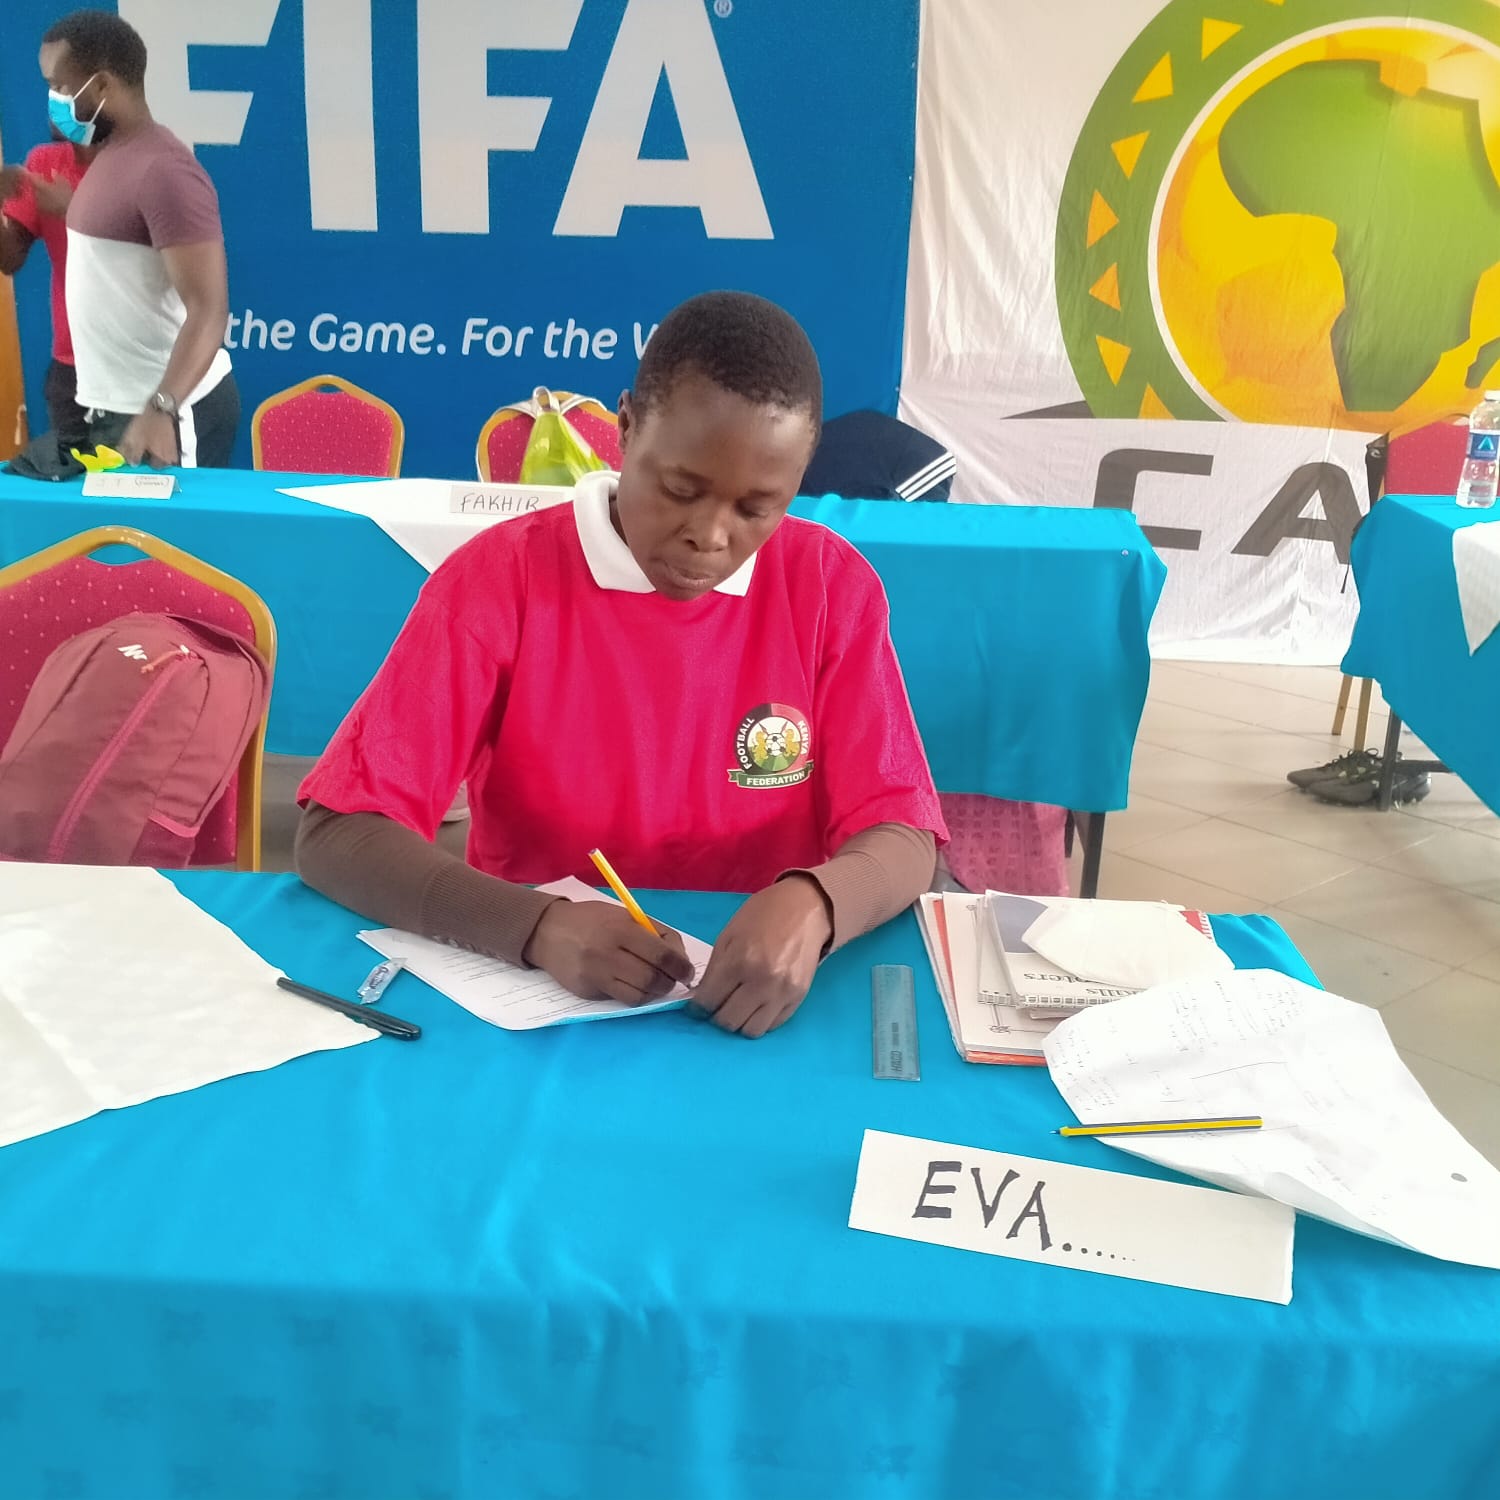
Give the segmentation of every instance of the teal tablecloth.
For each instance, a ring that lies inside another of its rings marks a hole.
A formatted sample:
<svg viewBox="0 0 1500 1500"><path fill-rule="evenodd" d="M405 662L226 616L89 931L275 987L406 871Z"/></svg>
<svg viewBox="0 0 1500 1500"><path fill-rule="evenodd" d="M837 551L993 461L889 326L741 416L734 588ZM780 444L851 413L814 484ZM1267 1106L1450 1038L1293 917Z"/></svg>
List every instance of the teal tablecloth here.
<svg viewBox="0 0 1500 1500"><path fill-rule="evenodd" d="M1221 1500L1472 1500L1500 1493L1500 1274L1441 1263L1299 1218L1292 1303L1285 1308L854 1233L845 1227L862 1131L870 1127L1136 1173L1168 1176L1093 1141L1066 1143L1050 1132L1068 1116L1045 1071L963 1065L952 1051L912 918L907 916L832 958L793 1024L754 1044L676 1014L514 1035L489 1028L404 975L385 1003L427 1028L417 1044L380 1040L95 1119L0 1150L0 1493L8 1500ZM292 975L347 993L371 962L353 936L359 922L283 876L174 876L184 891ZM913 1085L871 1079L868 967L886 960L916 969L924 1077ZM1236 961L1308 973L1278 928L1265 919L1214 918ZM652 895L649 909L712 939L733 897Z"/></svg>
<svg viewBox="0 0 1500 1500"><path fill-rule="evenodd" d="M1500 632L1470 655L1462 621L1452 550L1454 531L1471 524L1500 523L1500 511L1459 508L1451 497L1387 496L1374 506L1354 538L1352 561L1361 607L1343 670L1352 676L1373 678L1404 723L1492 809L1500 814Z"/></svg>
<svg viewBox="0 0 1500 1500"><path fill-rule="evenodd" d="M900 504L822 499L797 501L796 513L827 524L853 541L879 571L891 601L893 634L937 782L944 791L982 793L1097 812L1126 805L1130 758L1149 678L1147 631L1166 572L1128 512L1112 510ZM92 526L113 521L140 527L245 580L263 596L278 623L280 651L267 747L288 754L317 755L378 667L425 579L425 571L371 521L277 493L277 486L320 482L306 477L233 471L189 471L171 502L85 500L79 482L51 485L0 474L0 566Z"/></svg>

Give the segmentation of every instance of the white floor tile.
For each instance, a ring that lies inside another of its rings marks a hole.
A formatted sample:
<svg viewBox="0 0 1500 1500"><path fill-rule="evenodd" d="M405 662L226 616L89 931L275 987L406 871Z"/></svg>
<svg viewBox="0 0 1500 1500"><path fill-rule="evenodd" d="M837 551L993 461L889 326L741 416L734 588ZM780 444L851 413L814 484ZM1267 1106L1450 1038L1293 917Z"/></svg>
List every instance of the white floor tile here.
<svg viewBox="0 0 1500 1500"><path fill-rule="evenodd" d="M1440 1113L1493 1165L1500 1166L1500 1085L1409 1050L1398 1048L1405 1063Z"/></svg>
<svg viewBox="0 0 1500 1500"><path fill-rule="evenodd" d="M1241 891L1268 904L1276 904L1351 871L1358 863L1349 857L1222 820L1212 819L1141 843L1132 850L1132 858L1219 887Z"/></svg>
<svg viewBox="0 0 1500 1500"><path fill-rule="evenodd" d="M1140 795L1132 795L1129 808L1109 815L1105 827L1105 849L1122 854L1145 840L1180 831L1206 819L1207 814Z"/></svg>
<svg viewBox="0 0 1500 1500"><path fill-rule="evenodd" d="M1500 983L1455 970L1388 1004L1381 1013L1396 1044L1500 1085Z"/></svg>
<svg viewBox="0 0 1500 1500"><path fill-rule="evenodd" d="M1293 911L1353 933L1378 936L1378 940L1441 963L1463 966L1500 945L1500 905L1437 887L1393 871L1364 866L1287 900L1284 905Z"/></svg>
<svg viewBox="0 0 1500 1500"><path fill-rule="evenodd" d="M1112 855L1106 847L1101 869L1099 896L1111 899L1165 901L1211 913L1246 913L1262 910L1263 904L1254 897L1240 892L1236 892L1147 864L1128 855Z"/></svg>
<svg viewBox="0 0 1500 1500"><path fill-rule="evenodd" d="M1337 853L1371 864L1436 835L1440 825L1413 817L1408 810L1395 808L1383 814L1372 808L1339 806L1318 800L1314 795L1289 786L1280 795L1222 814L1226 820Z"/></svg>
<svg viewBox="0 0 1500 1500"><path fill-rule="evenodd" d="M1378 861L1380 866L1492 901L1500 901L1500 840L1462 829L1442 827L1430 838L1404 849L1390 853Z"/></svg>
<svg viewBox="0 0 1500 1500"><path fill-rule="evenodd" d="M1278 921L1330 991L1377 1009L1450 972L1446 965L1278 907L1269 913Z"/></svg>
<svg viewBox="0 0 1500 1500"><path fill-rule="evenodd" d="M1267 799L1285 786L1284 780L1258 772L1250 771L1158 746L1143 744L1136 747L1130 782L1132 799L1137 795L1208 814L1221 813Z"/></svg>

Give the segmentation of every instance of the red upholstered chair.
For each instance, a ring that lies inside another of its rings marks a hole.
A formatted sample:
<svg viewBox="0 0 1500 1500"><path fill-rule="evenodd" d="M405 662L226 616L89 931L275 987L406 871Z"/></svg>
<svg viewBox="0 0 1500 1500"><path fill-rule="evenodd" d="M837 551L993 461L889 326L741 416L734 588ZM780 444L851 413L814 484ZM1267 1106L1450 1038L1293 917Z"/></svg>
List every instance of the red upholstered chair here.
<svg viewBox="0 0 1500 1500"><path fill-rule="evenodd" d="M1391 434L1388 444L1383 492L1387 494L1454 495L1456 491L1467 448L1468 428L1467 417L1431 423L1413 431Z"/></svg>
<svg viewBox="0 0 1500 1500"><path fill-rule="evenodd" d="M1391 433L1387 441L1379 495L1455 495L1467 448L1468 416L1459 415L1407 431ZM1366 749L1373 684L1366 678L1361 681L1355 733L1355 749ZM1353 680L1345 674L1341 682L1331 731L1336 737L1343 731Z"/></svg>
<svg viewBox="0 0 1500 1500"><path fill-rule="evenodd" d="M254 468L307 473L389 477L399 476L404 440L404 423L392 405L340 377L322 374L266 398L253 414L251 435Z"/></svg>
<svg viewBox="0 0 1500 1500"><path fill-rule="evenodd" d="M171 612L216 625L254 644L274 674L276 634L269 608L249 586L174 547L132 527L108 526L89 530L0 569L0 747L8 740L27 694L44 660L60 644L81 632L133 612ZM235 864L241 870L257 870L260 863L261 794L265 728L264 717L244 754L236 778L207 819L195 846L193 865ZM119 544L144 555L121 563L103 563L90 554Z"/></svg>
<svg viewBox="0 0 1500 1500"><path fill-rule="evenodd" d="M1068 813L1061 807L975 795L941 792L940 803L951 838L944 854L949 872L957 883L974 894L996 889L1018 895L1063 896L1070 894L1066 855Z"/></svg>
<svg viewBox="0 0 1500 1500"><path fill-rule="evenodd" d="M476 465L478 476L483 482L514 483L519 481L523 457L536 418L533 402L525 401L502 407L489 418L482 429L476 447ZM600 402L589 397L559 391L553 393L560 411L608 469L618 471L621 461L617 416Z"/></svg>

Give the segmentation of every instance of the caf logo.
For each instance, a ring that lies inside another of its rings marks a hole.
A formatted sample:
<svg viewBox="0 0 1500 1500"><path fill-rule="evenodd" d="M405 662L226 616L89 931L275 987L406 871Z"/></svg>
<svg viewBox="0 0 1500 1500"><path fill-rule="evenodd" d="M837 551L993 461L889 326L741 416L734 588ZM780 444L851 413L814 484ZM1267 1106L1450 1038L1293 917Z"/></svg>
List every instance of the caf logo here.
<svg viewBox="0 0 1500 1500"><path fill-rule="evenodd" d="M800 710L776 703L757 706L742 721L735 734L734 747L738 766L728 771L730 782L742 787L769 788L791 786L807 780L812 773L811 736L806 717Z"/></svg>
<svg viewBox="0 0 1500 1500"><path fill-rule="evenodd" d="M1056 225L1056 287L1061 325L1072 367L1094 416L1237 420L1382 432L1408 429L1473 409L1500 361L1500 151L1492 126L1500 108L1500 7L1466 0L1411 0L1394 21L1367 0L1317 0L1217 8L1211 0L1172 0L1129 47L1095 100L1069 163Z"/></svg>

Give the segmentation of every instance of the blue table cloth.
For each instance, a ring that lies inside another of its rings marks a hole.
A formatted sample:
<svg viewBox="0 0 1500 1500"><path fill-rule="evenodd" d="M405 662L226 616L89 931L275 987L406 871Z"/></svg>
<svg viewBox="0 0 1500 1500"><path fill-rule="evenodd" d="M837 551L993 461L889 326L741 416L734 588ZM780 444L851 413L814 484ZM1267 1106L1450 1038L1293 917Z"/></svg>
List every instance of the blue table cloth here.
<svg viewBox="0 0 1500 1500"><path fill-rule="evenodd" d="M1464 631L1452 553L1453 533L1463 526L1497 521L1496 511L1459 508L1451 497L1387 496L1373 508L1354 538L1352 561L1361 607L1343 669L1352 676L1374 678L1394 711L1494 811L1500 813L1500 636L1492 636L1471 657Z"/></svg>
<svg viewBox="0 0 1500 1500"><path fill-rule="evenodd" d="M942 789L1050 803L1079 810L1108 811L1126 806L1131 753L1149 679L1148 628L1166 572L1129 512L1114 510L922 505L818 499L797 501L796 513L826 524L852 540L879 571L891 602L893 635L937 782ZM370 520L280 494L277 487L321 482L316 478L235 471L188 471L171 502L85 499L79 481L51 485L0 474L0 566L105 521L138 526L245 580L265 598L278 624L280 649L267 747L283 754L317 755L380 664L427 574Z"/></svg>
<svg viewBox="0 0 1500 1500"><path fill-rule="evenodd" d="M1002 1260L851 1231L845 1227L862 1132L869 1127L1146 1175L1171 1176L1092 1141L1063 1142L1051 1131L1069 1117L1044 1070L966 1066L953 1053L910 914L832 958L794 1022L761 1043L729 1037L680 1013L513 1035L489 1027L403 975L385 1005L425 1026L421 1042L377 1041L98 1118L0 1151L0 1489L6 1500L1001 1500L1471 1500L1500 1492L1500 1274L1441 1263L1299 1218L1292 1304L1282 1307ZM293 976L347 993L370 964L353 918L283 876L176 875L182 890ZM875 1082L870 1066L869 965L904 961L916 970L924 1075L919 1083ZM1268 919L1214 919L1238 963L1308 971ZM734 897L652 895L653 912L713 939Z"/></svg>

